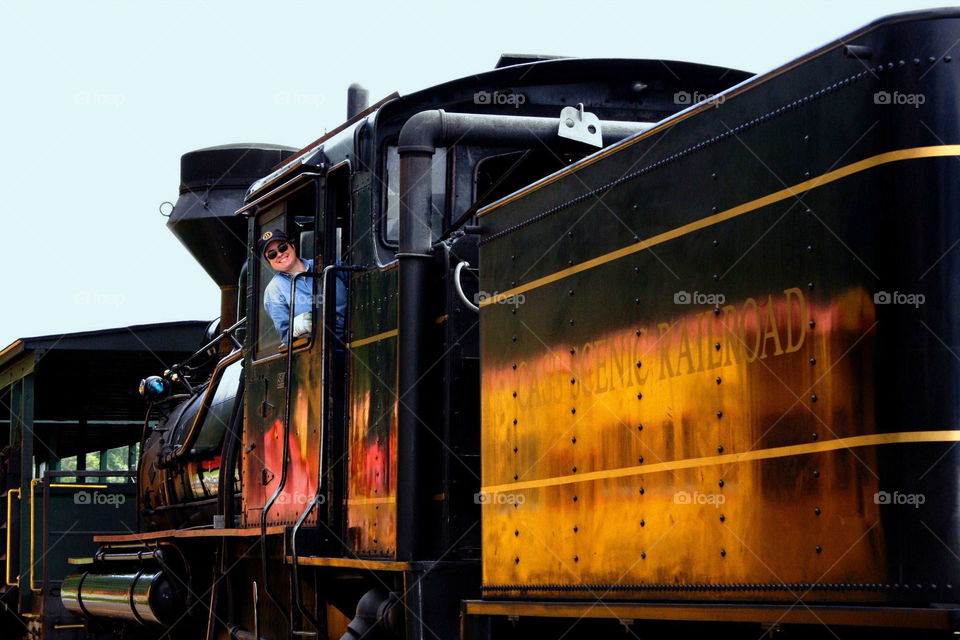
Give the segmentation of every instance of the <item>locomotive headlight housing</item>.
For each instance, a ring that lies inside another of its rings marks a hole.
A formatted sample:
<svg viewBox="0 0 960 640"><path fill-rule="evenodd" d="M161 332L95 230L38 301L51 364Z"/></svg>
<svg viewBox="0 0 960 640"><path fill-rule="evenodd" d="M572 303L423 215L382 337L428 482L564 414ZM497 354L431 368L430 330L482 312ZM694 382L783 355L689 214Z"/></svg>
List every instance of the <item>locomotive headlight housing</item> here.
<svg viewBox="0 0 960 640"><path fill-rule="evenodd" d="M144 399L150 402L159 402L168 396L169 392L169 386L166 380L159 376L151 376L141 380L139 387L139 393Z"/></svg>

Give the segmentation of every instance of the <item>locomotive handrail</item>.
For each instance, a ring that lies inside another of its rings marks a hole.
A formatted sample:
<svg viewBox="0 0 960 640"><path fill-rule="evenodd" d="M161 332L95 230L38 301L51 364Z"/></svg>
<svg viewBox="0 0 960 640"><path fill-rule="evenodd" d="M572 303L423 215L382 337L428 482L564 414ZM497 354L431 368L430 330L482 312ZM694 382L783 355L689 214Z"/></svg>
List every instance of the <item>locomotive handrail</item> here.
<svg viewBox="0 0 960 640"><path fill-rule="evenodd" d="M228 328L223 330L214 338L202 346L185 360L183 362L174 364L167 372L174 374L178 373L182 370L191 362L201 354L205 353L209 349L217 345L226 337L230 339L234 346L234 351L242 350L243 346L237 339L235 335L236 331L242 327L246 322L246 317L240 319ZM191 395L195 392L185 376L181 375L179 378L187 388Z"/></svg>
<svg viewBox="0 0 960 640"><path fill-rule="evenodd" d="M9 587L17 587L19 583L19 575L17 576L18 582L11 582L10 572L11 566L11 546L12 528L11 524L12 506L11 498L13 493L16 493L19 501L21 498L21 489L17 488L8 490L7 495L6 528L7 526L5 565L5 584Z"/></svg>
<svg viewBox="0 0 960 640"><path fill-rule="evenodd" d="M474 312L479 312L479 307L471 302L464 293L460 280L460 273L465 266L469 268L469 263L466 261L462 261L455 267L453 278L456 291L462 302Z"/></svg>
<svg viewBox="0 0 960 640"><path fill-rule="evenodd" d="M189 430L182 443L178 445L170 454L159 461L161 468L183 457L192 447L198 437L202 420L206 415L218 386L214 384L218 377L229 366L233 364L242 357L243 351L239 349L233 351L219 361L211 375L210 382L205 391L201 401L201 405L196 414Z"/></svg>
<svg viewBox="0 0 960 640"><path fill-rule="evenodd" d="M296 296L296 280L301 277L312 277L316 274L314 270L298 272L290 278L290 286L288 320L288 347L286 354L283 424L283 442L280 479L276 488L264 506L261 512L261 549L266 549L266 522L269 511L272 507L285 487L287 476L289 453L290 408L292 383L291 378L292 374L293 356L295 352L292 338ZM261 561L264 584L263 588L264 592L277 608L288 626L289 621L282 605L269 588L269 582L267 578L267 553L262 553ZM323 289L321 288L322 301L326 299Z"/></svg>
<svg viewBox="0 0 960 640"><path fill-rule="evenodd" d="M291 541L292 568L294 597L296 607L316 628L320 628L319 622L303 605L299 582L296 542L297 534L310 513L318 503L322 494L323 478L324 447L326 427L328 394L326 389L327 351L327 329L325 325L321 335L321 356L323 360L320 370L321 408L320 414L318 466L318 478L315 493L312 499L298 518L292 530ZM330 273L338 271L364 271L366 267L333 264L325 267L321 275L321 323L327 318L327 299L326 291ZM285 412L285 422L289 419L289 414ZM289 387L286 395L289 397ZM336 295L336 286L333 291Z"/></svg>

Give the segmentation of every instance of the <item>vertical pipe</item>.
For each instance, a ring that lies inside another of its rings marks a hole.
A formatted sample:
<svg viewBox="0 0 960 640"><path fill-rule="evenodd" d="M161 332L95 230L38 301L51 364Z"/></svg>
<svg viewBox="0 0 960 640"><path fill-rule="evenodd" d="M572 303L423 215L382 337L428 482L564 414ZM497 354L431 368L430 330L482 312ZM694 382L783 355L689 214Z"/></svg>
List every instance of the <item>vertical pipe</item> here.
<svg viewBox="0 0 960 640"><path fill-rule="evenodd" d="M425 425L421 404L427 323L423 297L427 287L431 244L430 215L431 187L430 176L434 148L427 146L400 146L399 153L401 161L400 182L400 230L398 259L399 263L398 392L397 547L397 559L405 561L423 558L425 546L425 495L421 459Z"/></svg>

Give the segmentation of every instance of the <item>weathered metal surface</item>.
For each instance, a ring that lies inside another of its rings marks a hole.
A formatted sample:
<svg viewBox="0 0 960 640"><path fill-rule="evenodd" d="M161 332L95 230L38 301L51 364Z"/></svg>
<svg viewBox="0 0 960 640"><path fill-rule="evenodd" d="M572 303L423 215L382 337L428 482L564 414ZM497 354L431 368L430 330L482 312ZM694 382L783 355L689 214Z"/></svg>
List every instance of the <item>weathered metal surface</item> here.
<svg viewBox="0 0 960 640"><path fill-rule="evenodd" d="M876 600L957 600L951 586L960 578L960 564L949 550L959 535L954 445L960 412L953 384L960 370L949 345L960 344L949 284L958 265L948 250L956 228L958 131L952 107L944 101L894 106L876 98L882 91L955 96L957 75L937 57L960 29L957 19L884 25L855 42L874 48L869 65L834 46L759 81L482 213L481 290L500 293L481 306L484 583L488 594L574 597L591 588L614 598ZM922 304L887 303L885 291L923 295ZM916 123L919 117L938 133L936 141Z"/></svg>
<svg viewBox="0 0 960 640"><path fill-rule="evenodd" d="M348 440L347 525L347 543L354 553L366 556L390 556L396 553L397 401L396 393L397 370L397 272L396 268L368 272L355 277L352 282L352 296L357 305L353 311L352 336L348 351L350 378Z"/></svg>

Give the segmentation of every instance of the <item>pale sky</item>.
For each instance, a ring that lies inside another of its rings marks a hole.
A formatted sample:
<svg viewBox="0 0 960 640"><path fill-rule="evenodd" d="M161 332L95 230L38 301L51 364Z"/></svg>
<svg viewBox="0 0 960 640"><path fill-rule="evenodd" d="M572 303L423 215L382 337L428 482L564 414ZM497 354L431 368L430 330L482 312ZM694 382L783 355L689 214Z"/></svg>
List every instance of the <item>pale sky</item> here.
<svg viewBox="0 0 960 640"><path fill-rule="evenodd" d="M886 14L945 5L915 1L825 2L565 2L488 1L472 5L443 2L158 2L0 1L0 57L3 61L0 139L0 238L0 348L21 337L187 319L212 319L219 314L219 290L166 228L158 206L178 198L180 156L185 152L218 144L256 142L303 146L344 121L346 88L353 81L365 85L373 102L396 90L403 94L492 68L502 52L594 57L656 58L700 62L762 73Z"/></svg>

